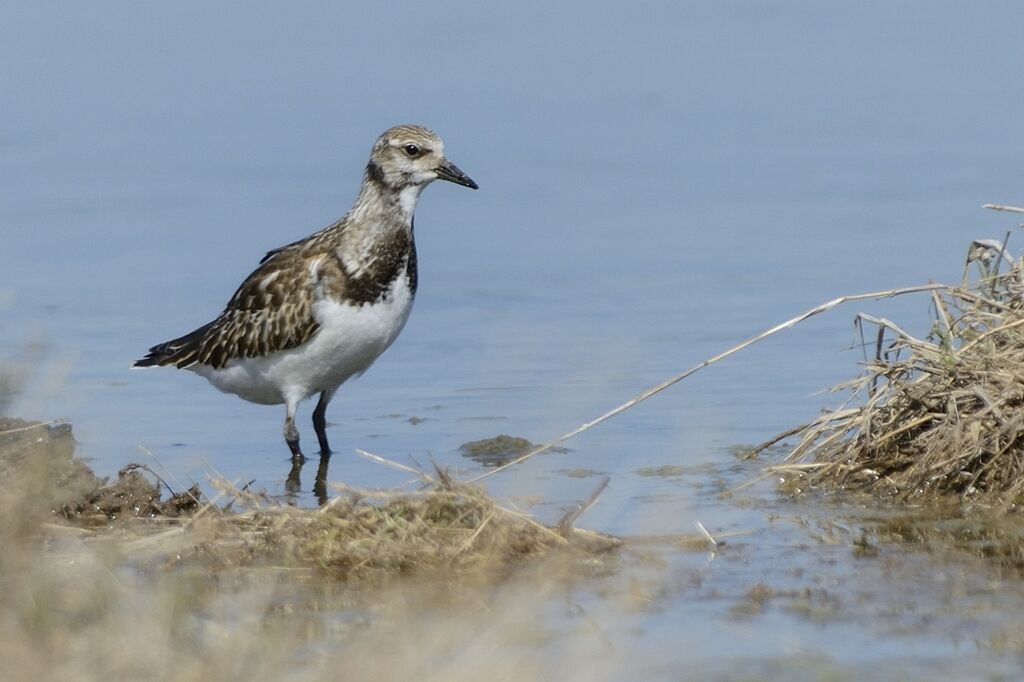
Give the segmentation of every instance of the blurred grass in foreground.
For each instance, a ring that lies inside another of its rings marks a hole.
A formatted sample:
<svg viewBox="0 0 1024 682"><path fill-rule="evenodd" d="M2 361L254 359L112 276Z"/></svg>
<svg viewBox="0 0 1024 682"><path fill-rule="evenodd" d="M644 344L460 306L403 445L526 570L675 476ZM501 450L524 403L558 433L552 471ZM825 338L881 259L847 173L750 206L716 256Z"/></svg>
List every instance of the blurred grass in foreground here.
<svg viewBox="0 0 1024 682"><path fill-rule="evenodd" d="M518 680L549 679L555 669L579 678L581 662L572 649L607 648L584 619L549 618L558 599L579 576L613 575L617 560L615 539L569 528L548 528L495 505L482 491L445 480L439 471L435 485L403 496L349 490L322 509L305 509L274 503L260 495L223 487L219 504L194 498L198 489L166 498L138 467L126 467L115 482L103 482L75 457L70 426L2 419L0 423L0 661L7 679L123 679L314 680L372 676L378 680L450 680L500 676ZM592 679L604 676L595 662Z"/></svg>

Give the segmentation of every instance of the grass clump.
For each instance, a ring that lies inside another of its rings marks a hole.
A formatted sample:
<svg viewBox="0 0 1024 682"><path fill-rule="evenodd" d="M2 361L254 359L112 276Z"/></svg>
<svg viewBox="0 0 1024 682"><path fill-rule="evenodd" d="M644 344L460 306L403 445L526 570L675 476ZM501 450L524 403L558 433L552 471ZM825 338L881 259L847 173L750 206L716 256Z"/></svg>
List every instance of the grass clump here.
<svg viewBox="0 0 1024 682"><path fill-rule="evenodd" d="M40 524L62 523L86 534L87 542L100 545L108 541L124 551L126 539L132 543L127 558L146 562L162 558L194 562L211 569L234 567L308 569L332 579L371 578L414 572L490 569L502 573L532 558L565 549L590 555L618 547L617 539L573 527L573 522L583 508L572 511L555 528L542 525L526 514L501 506L480 487L458 482L441 469L432 474L420 472L421 490L403 492L341 488L339 495L318 509L298 507L216 480L220 493L216 501L204 500L197 486L176 493L145 465L125 466L113 482L99 478L73 454L74 446L70 425L0 420L0 502L9 511L4 517L19 520L20 534L30 536ZM108 532L116 522L119 533ZM171 493L162 496L161 485Z"/></svg>
<svg viewBox="0 0 1024 682"><path fill-rule="evenodd" d="M207 554L244 565L277 565L290 568L304 567L341 580L443 570L476 573L483 569L501 574L531 559L564 549L595 554L618 546L616 539L574 528L549 528L520 513L500 506L479 487L438 480L422 491L398 494L376 491L350 490L316 510L262 502L249 511L220 516L205 523L216 540L204 549Z"/></svg>
<svg viewBox="0 0 1024 682"><path fill-rule="evenodd" d="M787 487L798 490L813 485L829 489L858 490L904 501L960 500L1008 508L1024 503L1024 262L1007 258L1004 243L977 241L970 248L961 284L931 291L933 319L930 333L924 338L916 338L892 321L860 314L857 321L874 350L859 377L833 390L849 390L850 398L842 408L827 413L795 432L801 438L784 463L771 471L782 474ZM859 398L859 406L848 406Z"/></svg>

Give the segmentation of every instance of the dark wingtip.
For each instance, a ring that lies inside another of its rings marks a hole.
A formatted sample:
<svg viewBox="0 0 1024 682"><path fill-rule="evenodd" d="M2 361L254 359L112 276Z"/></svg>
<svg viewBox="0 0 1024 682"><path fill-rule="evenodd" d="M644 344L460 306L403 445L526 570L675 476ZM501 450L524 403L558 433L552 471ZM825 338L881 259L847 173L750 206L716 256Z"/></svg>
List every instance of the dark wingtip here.
<svg viewBox="0 0 1024 682"><path fill-rule="evenodd" d="M186 367L195 362L201 341L206 332L213 326L214 322L210 322L182 337L156 345L150 348L146 356L134 362L132 368L143 368L161 366L175 366L179 368Z"/></svg>
<svg viewBox="0 0 1024 682"><path fill-rule="evenodd" d="M143 358L136 360L131 366L131 368L144 368L158 366L158 362L156 358L151 354Z"/></svg>

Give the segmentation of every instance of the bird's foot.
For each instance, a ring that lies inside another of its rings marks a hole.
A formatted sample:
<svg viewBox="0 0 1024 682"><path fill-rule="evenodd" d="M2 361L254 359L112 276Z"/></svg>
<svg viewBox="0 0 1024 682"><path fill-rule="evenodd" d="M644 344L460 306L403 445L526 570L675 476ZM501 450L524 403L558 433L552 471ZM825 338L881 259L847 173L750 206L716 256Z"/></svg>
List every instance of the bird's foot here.
<svg viewBox="0 0 1024 682"><path fill-rule="evenodd" d="M298 437L293 440L286 439L286 442L289 448L293 462L306 462L306 457L300 450Z"/></svg>

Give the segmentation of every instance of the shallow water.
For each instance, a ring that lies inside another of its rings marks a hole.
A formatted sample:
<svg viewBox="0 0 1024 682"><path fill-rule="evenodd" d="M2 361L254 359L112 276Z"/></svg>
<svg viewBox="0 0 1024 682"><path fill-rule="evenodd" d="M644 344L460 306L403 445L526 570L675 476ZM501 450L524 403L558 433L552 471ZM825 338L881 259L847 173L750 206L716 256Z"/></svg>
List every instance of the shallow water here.
<svg viewBox="0 0 1024 682"><path fill-rule="evenodd" d="M23 417L73 420L81 451L106 476L134 459L163 467L173 485L205 480L211 471L282 494L289 465L280 435L282 410L246 404L181 371L126 371L147 347L209 321L266 250L310 233L344 213L353 197L369 145L382 128L404 120L432 126L446 139L448 155L482 185L479 192L436 184L425 193L416 217L422 282L413 316L399 341L364 377L342 388L331 407L332 478L357 486L397 485L405 477L348 453L359 447L399 461L436 462L470 478L484 468L458 452L459 444L504 433L540 442L560 435L659 381L799 312L836 295L959 278L965 246L974 238L1002 238L1017 222L979 208L985 202L1020 203L1022 46L1007 29L1024 17L1013 3L950 4L682 3L640 9L518 3L501 8L442 2L411 6L237 8L178 3L173 15L152 7L11 7L0 29L5 128L0 135L0 333L6 362L32 366L28 387L12 409ZM673 668L703 657L713 673L784 678L790 660L817 676L888 660L896 672L956 665L996 675L1014 660L975 643L1016 619L1019 585L999 583L1012 596L979 622L958 616L946 598L948 573L989 584L982 565L934 565L925 557L893 551L880 560L852 558L849 541L820 544L805 527L834 517L835 509L780 502L768 487L728 500L717 493L758 474L758 464L735 461L731 447L763 440L811 415L834 398L812 394L856 372L852 315L863 309L927 330L925 298L843 308L752 348L572 441L568 453L543 456L487 480L493 492L520 500L547 521L588 496L606 474L612 483L582 525L624 535L692 533L698 519L714 533L746 531L713 557L671 552L662 578L689 574L698 561L701 586L676 589L612 635ZM820 620L774 606L737 620L733 603L760 581L797 590L823 583L840 594L839 616ZM313 465L304 470L299 503L312 504ZM308 404L301 417L304 441L314 443ZM921 617L882 618L887 608ZM682 473L650 476L665 465Z"/></svg>

